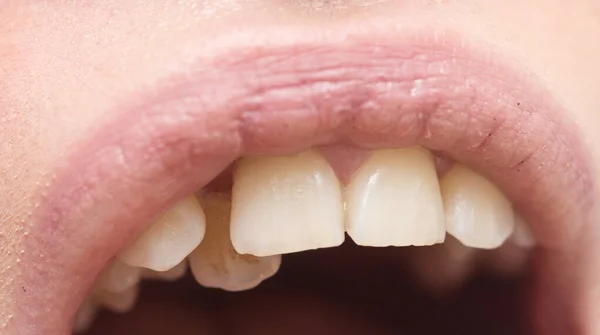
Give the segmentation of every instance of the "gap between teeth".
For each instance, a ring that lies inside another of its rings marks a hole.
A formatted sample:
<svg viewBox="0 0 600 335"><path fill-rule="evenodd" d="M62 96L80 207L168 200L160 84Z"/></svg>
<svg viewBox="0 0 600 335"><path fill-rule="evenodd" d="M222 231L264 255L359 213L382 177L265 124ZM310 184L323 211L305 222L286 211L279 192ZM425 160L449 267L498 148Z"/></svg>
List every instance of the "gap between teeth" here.
<svg viewBox="0 0 600 335"><path fill-rule="evenodd" d="M327 160L313 150L290 156L272 157L247 157L239 160L234 170L231 194L206 194L202 196L191 196L178 202L118 256L118 260L104 271L97 282L95 292L80 311L80 319L92 319L98 306L124 312L133 306L140 279L176 280L185 274L189 263L193 275L201 285L232 291L249 289L275 274L279 268L282 254L342 245L346 232L357 244L365 246L428 246L444 242L447 233L453 236L453 240L443 245L441 254L447 258L449 266L437 275L458 281L470 272L476 250L464 246L482 249L497 249L515 232L511 243L522 249L529 249L534 242L521 219L516 220L511 204L495 186L482 176L462 165L454 164L439 180L436 171L435 158L429 151L419 147L399 149L374 150L346 185L342 185ZM80 327L90 322L78 321Z"/></svg>

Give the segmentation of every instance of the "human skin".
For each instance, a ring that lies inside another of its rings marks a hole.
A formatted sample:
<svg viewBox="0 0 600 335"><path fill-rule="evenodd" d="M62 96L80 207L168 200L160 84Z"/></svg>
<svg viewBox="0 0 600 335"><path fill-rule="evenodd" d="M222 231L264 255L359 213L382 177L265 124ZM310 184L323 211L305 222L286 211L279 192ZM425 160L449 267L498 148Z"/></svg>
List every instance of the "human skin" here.
<svg viewBox="0 0 600 335"><path fill-rule="evenodd" d="M311 123L332 108L319 101L310 118L301 113L299 130L278 138L285 122L261 112L251 121L222 106L244 100L244 108L262 109L259 100L294 111L310 94L305 91L268 95L258 83L279 69L292 79L272 85L301 86L311 73L333 87L342 79L328 80L339 71L348 86L332 88L333 99L344 99L345 109L363 108L370 98L360 98L361 92L384 96L378 88L367 91L353 84L358 78L395 78L391 66L402 67L400 84L388 80L387 86L401 90L412 67L421 66L430 90L437 88L434 73L438 73L442 86L475 83L476 89L447 94L458 97L456 112L471 98L485 115L503 117L505 124L475 123L495 135L489 160L482 162L487 141L471 139L480 146L475 156L466 142L444 147L442 134L394 140L371 131L381 124L339 118L361 131L348 131L352 143L372 147L416 142L480 169L502 188L527 216L540 243L534 316L538 334L599 334L600 297L593 283L600 283L599 265L592 255L597 254L598 190L600 103L600 0L416 1L223 1L158 0L144 3L134 0L73 2L67 1L4 1L0 3L0 286L0 328L3 334L67 334L74 315L101 267L148 222L158 209L204 185L237 156L250 153L279 152L327 142L341 128L328 113L316 127ZM529 199L510 182L514 172L508 150L511 132L523 129L531 136L514 135L533 156L511 150L524 165L523 183L535 179L535 170L544 175ZM446 136L460 143L455 119ZM368 70L368 59L385 71L380 74ZM406 100L427 108L428 100ZM357 103L342 93L357 93ZM323 140L315 144L306 140L315 136ZM232 119L241 120L241 128L233 127ZM312 69L319 61L330 67ZM505 114L496 111L510 102ZM485 109L488 104L495 106L493 114ZM148 142L153 150L139 149Z"/></svg>

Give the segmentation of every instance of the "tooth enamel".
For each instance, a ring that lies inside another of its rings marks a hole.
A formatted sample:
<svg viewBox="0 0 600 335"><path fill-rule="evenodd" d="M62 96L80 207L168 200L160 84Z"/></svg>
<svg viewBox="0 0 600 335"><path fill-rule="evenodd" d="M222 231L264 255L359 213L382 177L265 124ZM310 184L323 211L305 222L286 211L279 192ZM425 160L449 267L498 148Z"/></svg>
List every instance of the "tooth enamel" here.
<svg viewBox="0 0 600 335"><path fill-rule="evenodd" d="M490 182L482 176L457 163L453 168L444 175L440 182L446 218L446 226L447 232L455 237L467 246L485 249L491 249L499 247L511 235L514 225L513 211L511 204L501 192Z"/></svg>
<svg viewBox="0 0 600 335"><path fill-rule="evenodd" d="M446 234L443 205L433 156L426 150L421 148L408 148L406 149L378 150L361 166L348 186L346 198L347 202L347 232L358 245L373 246L389 246L430 245L443 242Z"/></svg>
<svg viewBox="0 0 600 335"><path fill-rule="evenodd" d="M80 307L76 316L75 323L74 321L73 331L76 333L82 333L86 332L90 328L94 321L97 315L98 307L93 303L91 299L87 299Z"/></svg>
<svg viewBox="0 0 600 335"><path fill-rule="evenodd" d="M137 285L132 287L125 291L118 293L114 293L102 291L99 291L94 294L94 297L99 305L107 309L117 313L125 313L131 311L135 305L138 296L139 290L139 285Z"/></svg>
<svg viewBox="0 0 600 335"><path fill-rule="evenodd" d="M420 280L418 282L436 293L444 294L449 293L460 288L470 275L475 267L477 258L481 251L465 246L453 237L449 235L442 244L427 248L420 248L416 249L415 257L410 258L412 263Z"/></svg>
<svg viewBox="0 0 600 335"><path fill-rule="evenodd" d="M535 246L535 240L533 235L528 225L520 215L515 215L515 226L513 234L511 238L514 244L522 248L529 249Z"/></svg>
<svg viewBox="0 0 600 335"><path fill-rule="evenodd" d="M524 270L529 258L529 249L518 246L512 241L506 243L499 248L494 250L488 255L487 260L488 265L492 267L497 272L506 276L510 276L520 274Z"/></svg>
<svg viewBox="0 0 600 335"><path fill-rule="evenodd" d="M268 256L321 248L339 246L344 240L344 212L340 184L333 170L324 158L310 151L293 156L277 157L245 158L240 161L235 172L232 193L231 238L234 247L238 253L260 256Z"/></svg>
<svg viewBox="0 0 600 335"><path fill-rule="evenodd" d="M174 267L166 271L161 272L148 269L144 269L143 276L142 274L143 279L157 280L168 281L175 281L185 276L188 268L187 260L185 260L180 263Z"/></svg>
<svg viewBox="0 0 600 335"><path fill-rule="evenodd" d="M189 258L191 271L198 283L206 287L220 288L229 291L239 291L254 288L264 280L275 274L279 268L281 261L281 255L258 257L250 255L240 255L233 248L230 238L230 223L231 201L226 195L214 195L204 196L201 200L206 215L207 229L203 242L190 254Z"/></svg>
<svg viewBox="0 0 600 335"><path fill-rule="evenodd" d="M141 269L136 267L132 267L116 259L107 269L105 269L98 280L97 285L99 289L109 292L117 293L125 291L135 285L140 281Z"/></svg>
<svg viewBox="0 0 600 335"><path fill-rule="evenodd" d="M122 261L132 266L142 267L158 271L167 271L183 261L186 256L199 245L204 235L205 227L205 220L203 211L195 197L191 196L179 202L167 212L148 230L141 235L129 248L119 255Z"/></svg>

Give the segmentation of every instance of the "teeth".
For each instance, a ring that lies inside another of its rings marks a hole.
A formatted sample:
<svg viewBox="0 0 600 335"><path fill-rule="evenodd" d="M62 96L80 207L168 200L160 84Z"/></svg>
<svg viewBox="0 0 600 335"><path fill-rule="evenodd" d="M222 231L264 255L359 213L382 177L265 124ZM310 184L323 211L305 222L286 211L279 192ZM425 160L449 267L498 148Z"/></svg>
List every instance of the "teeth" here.
<svg viewBox="0 0 600 335"><path fill-rule="evenodd" d="M116 293L125 291L134 286L140 281L141 270L140 268L132 267L116 259L108 268L104 270L98 281L98 288L104 291Z"/></svg>
<svg viewBox="0 0 600 335"><path fill-rule="evenodd" d="M410 148L406 149L382 150L375 151L369 159L359 170L348 187L347 194L347 215L348 221L347 232L357 244L369 246L389 246L430 245L444 241L446 231L443 205L433 156L426 150L421 148Z"/></svg>
<svg viewBox="0 0 600 335"><path fill-rule="evenodd" d="M124 313L128 312L134 308L138 296L139 290L139 285L136 285L123 292L118 293L114 293L102 291L98 291L95 295L95 298L99 305L107 309L117 313Z"/></svg>
<svg viewBox="0 0 600 335"><path fill-rule="evenodd" d="M344 211L340 185L334 172L325 159L310 151L293 156L279 157L248 158L240 161L235 172L232 193L231 236L232 244L239 254L252 254L258 256L268 256L320 248L339 246L344 240Z"/></svg>
<svg viewBox="0 0 600 335"><path fill-rule="evenodd" d="M281 255L262 257L257 257L250 255L240 255L234 249L231 243L229 226L230 222L231 200L223 195L213 195L202 198L202 204L206 214L207 222L207 230L205 238L198 248L194 250L189 257L191 270L198 283L206 287L219 288L230 291L237 291L250 289L255 287L261 282L275 274L278 270L281 262Z"/></svg>
<svg viewBox="0 0 600 335"><path fill-rule="evenodd" d="M442 294L449 293L458 289L469 277L473 271L476 265L477 256L481 251L467 247L453 237L448 235L443 244L438 245L428 248L418 248L414 256L411 260L416 271L416 275L420 278L419 282L434 292Z"/></svg>
<svg viewBox="0 0 600 335"><path fill-rule="evenodd" d="M119 256L122 261L132 266L142 267L158 271L167 271L182 262L185 257L200 244L204 235L205 227L204 212L193 195L181 201L167 212L147 231L142 234L130 247Z"/></svg>
<svg viewBox="0 0 600 335"><path fill-rule="evenodd" d="M188 266L186 259L174 267L166 271L161 272L148 269L143 269L145 270L142 275L143 279L157 280L168 281L175 281L185 276Z"/></svg>
<svg viewBox="0 0 600 335"><path fill-rule="evenodd" d="M446 228L448 232L467 246L485 249L493 249L499 247L511 235L514 225L513 211L510 203L506 198L495 186L482 176L457 163L451 170L447 172L440 182L446 217Z"/></svg>
<svg viewBox="0 0 600 335"><path fill-rule="evenodd" d="M533 235L529 227L525 222L521 216L515 214L515 226L513 234L511 237L512 242L516 245L522 248L529 249L533 247L536 243Z"/></svg>
<svg viewBox="0 0 600 335"><path fill-rule="evenodd" d="M82 333L86 332L90 328L94 321L97 315L98 310L97 306L93 303L91 299L87 299L80 307L76 317L73 329L75 333Z"/></svg>

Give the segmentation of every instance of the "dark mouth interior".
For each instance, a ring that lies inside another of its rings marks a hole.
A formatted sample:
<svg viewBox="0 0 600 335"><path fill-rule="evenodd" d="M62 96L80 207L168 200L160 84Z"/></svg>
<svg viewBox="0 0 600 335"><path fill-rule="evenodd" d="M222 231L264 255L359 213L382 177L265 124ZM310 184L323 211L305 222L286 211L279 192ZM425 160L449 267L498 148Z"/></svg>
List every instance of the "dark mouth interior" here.
<svg viewBox="0 0 600 335"><path fill-rule="evenodd" d="M342 247L284 255L281 268L275 276L250 291L232 293L199 286L190 275L176 282L143 281L139 300L132 312L120 315L102 311L87 334L208 334L431 334L531 334L526 323L527 272L508 277L492 273L481 268L464 282L460 289L448 294L437 294L425 287L415 278L407 261L415 251L415 247L399 248L372 248L355 246L349 238Z"/></svg>

